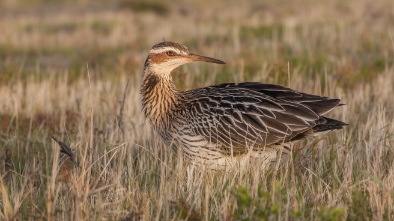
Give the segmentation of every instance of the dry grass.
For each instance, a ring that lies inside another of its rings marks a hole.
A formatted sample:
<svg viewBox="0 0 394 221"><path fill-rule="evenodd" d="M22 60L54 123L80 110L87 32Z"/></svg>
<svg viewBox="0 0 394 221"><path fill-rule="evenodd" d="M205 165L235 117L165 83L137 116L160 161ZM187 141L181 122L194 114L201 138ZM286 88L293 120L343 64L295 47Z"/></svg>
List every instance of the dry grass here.
<svg viewBox="0 0 394 221"><path fill-rule="evenodd" d="M96 3L86 1L75 6L65 1L56 5L47 4L43 1L5 1L1 3L0 16L0 175L0 219L5 220L177 220L181 219L198 220L260 220L336 220L341 219L394 220L394 196L394 101L394 4L391 0L332 2L299 0L291 3L279 3L250 1L241 5L236 1L216 2L207 7L208 1L173 4L169 1L159 5L130 2ZM142 67L149 48L163 39L185 43L190 50L227 61L227 65L221 66L201 64L189 65L176 70L173 76L177 86L184 89L231 81L257 81L289 85L298 90L341 98L347 105L337 109L332 115L350 124L346 129L302 143L306 151L277 173L262 170L259 163L227 171L213 171L188 165L177 152L165 146L141 115L138 96ZM59 155L60 147L51 139L52 135L74 148L77 164L73 163L64 155ZM119 127L119 118L123 121L124 135ZM130 77L130 84L125 95L126 83ZM287 79L289 61L291 80Z"/></svg>

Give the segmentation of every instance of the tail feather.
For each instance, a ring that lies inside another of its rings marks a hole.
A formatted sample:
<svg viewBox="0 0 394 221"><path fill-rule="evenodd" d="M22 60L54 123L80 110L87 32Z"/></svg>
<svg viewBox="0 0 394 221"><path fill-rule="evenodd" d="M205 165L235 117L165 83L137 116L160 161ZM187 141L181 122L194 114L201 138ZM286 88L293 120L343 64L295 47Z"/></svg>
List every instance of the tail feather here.
<svg viewBox="0 0 394 221"><path fill-rule="evenodd" d="M314 123L318 124L311 129L306 131L302 133L298 134L290 139L290 141L293 141L303 139L309 137L315 136L317 135L326 133L334 130L338 130L341 129L348 124L341 121L330 118L325 117L321 117Z"/></svg>
<svg viewBox="0 0 394 221"><path fill-rule="evenodd" d="M321 117L327 122L322 123L324 124L319 124L313 127L313 132L314 134L318 133L327 132L334 130L342 129L344 126L348 125L348 124L341 121L330 118L325 117Z"/></svg>

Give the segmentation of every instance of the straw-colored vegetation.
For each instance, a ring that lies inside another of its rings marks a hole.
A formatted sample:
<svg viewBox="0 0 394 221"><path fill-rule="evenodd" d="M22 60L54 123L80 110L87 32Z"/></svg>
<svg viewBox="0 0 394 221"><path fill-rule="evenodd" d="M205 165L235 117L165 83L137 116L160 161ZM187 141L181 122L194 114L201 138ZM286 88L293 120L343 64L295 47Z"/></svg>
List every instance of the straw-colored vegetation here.
<svg viewBox="0 0 394 221"><path fill-rule="evenodd" d="M110 3L106 1L60 2L3 0L0 4L0 175L0 220L139 220L265 220L371 220L394 219L394 19L394 2L390 0L366 1L320 1L298 0L289 2L281 1L221 1L215 2L207 1L121 1ZM226 82L255 81L288 85L297 90L341 98L347 105L338 108L329 115L349 123L346 129L300 143L304 151L297 152L287 165L277 171L264 171L258 161L244 167L223 171L214 171L189 165L170 147L165 146L140 113L139 88L143 64L150 47L164 39L184 43L192 51L226 61L227 65L191 64L177 69L172 77L180 90ZM51 138L51 134L71 146L75 152L76 164L60 154L60 147Z"/></svg>

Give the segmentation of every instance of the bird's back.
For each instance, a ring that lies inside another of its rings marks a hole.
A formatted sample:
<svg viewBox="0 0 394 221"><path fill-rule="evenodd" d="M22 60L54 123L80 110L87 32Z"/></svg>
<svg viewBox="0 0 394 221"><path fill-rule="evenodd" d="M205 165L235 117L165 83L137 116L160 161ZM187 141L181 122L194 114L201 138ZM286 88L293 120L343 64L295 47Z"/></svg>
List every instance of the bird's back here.
<svg viewBox="0 0 394 221"><path fill-rule="evenodd" d="M340 104L340 100L298 92L283 86L250 82L240 83L224 84L191 90L183 92L184 102L180 107L176 115L180 116L178 124L185 126L182 135L189 141L194 137L196 142L182 142L184 145L205 148L215 149L222 154L242 154L252 149L258 150L265 149L271 145L276 145L300 139L313 134L342 128L346 124L340 121L328 118L322 116Z"/></svg>

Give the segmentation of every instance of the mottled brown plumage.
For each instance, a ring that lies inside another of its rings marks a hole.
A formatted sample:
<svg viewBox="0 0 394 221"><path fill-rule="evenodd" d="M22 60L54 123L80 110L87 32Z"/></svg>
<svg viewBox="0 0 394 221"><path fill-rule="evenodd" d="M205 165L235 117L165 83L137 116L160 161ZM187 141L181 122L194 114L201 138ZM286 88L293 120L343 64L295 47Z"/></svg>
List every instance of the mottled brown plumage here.
<svg viewBox="0 0 394 221"><path fill-rule="evenodd" d="M202 61L223 64L225 63L219 60L190 53L185 46L170 42L163 42L154 46L151 50L144 66L144 74L140 93L143 112L147 118L166 143L180 146L186 156L206 164L225 164L228 158L253 152L260 156L265 157L268 161L275 160L278 147L282 144L325 132L340 129L346 124L340 121L322 116L340 104L340 100L326 97L298 92L280 85L264 84L256 82L230 83L183 91L177 90L172 82L170 73L175 68L183 64L195 61ZM291 150L286 145L287 151Z"/></svg>

